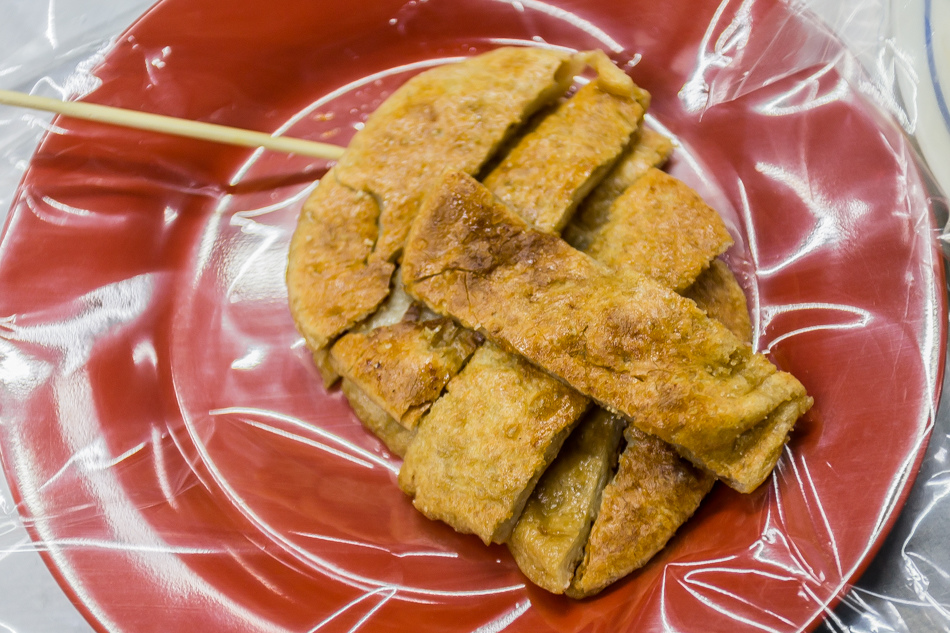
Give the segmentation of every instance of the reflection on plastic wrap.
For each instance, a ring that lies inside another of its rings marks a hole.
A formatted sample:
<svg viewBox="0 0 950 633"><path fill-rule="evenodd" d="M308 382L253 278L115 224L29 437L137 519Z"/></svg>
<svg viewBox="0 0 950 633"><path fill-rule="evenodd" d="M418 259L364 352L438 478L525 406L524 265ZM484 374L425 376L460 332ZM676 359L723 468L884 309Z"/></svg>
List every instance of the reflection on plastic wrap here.
<svg viewBox="0 0 950 633"><path fill-rule="evenodd" d="M900 128L913 133L916 118L895 86L912 66L888 36L888 7L876 0L800 5L747 0L658 3L420 0L365 3L343 16L330 3L290 0L277 15L251 1L167 0L156 7L101 60L102 37L145 6L129 2L123 15L66 36L60 7L13 3L22 46L0 68L2 86L85 95L93 101L345 144L377 105L410 76L431 65L506 43L605 49L654 95L650 121L680 143L668 170L700 191L723 215L738 244L727 255L751 301L758 347L802 379L817 403L801 421L770 483L748 496L719 487L655 561L598 598L575 603L529 586L503 547L489 547L420 516L394 485L400 462L361 427L338 390L325 391L288 313L283 278L289 238L302 203L327 164L61 120L48 127L29 114L5 112L0 126L5 172L0 201L14 200L0 250L0 452L12 492L0 495L0 578L27 578L13 600L0 595L0 627L12 630L89 630L80 613L103 630L335 631L400 629L421 623L458 631L802 630L818 623L830 631L900 631L950 628L950 562L939 529L947 516L947 413L934 402L943 375L946 310L942 265L933 239L946 219L946 200L928 179ZM850 53L808 10L818 11L852 48ZM30 151L44 126L51 132L30 162ZM38 552L76 607L54 586Z"/></svg>

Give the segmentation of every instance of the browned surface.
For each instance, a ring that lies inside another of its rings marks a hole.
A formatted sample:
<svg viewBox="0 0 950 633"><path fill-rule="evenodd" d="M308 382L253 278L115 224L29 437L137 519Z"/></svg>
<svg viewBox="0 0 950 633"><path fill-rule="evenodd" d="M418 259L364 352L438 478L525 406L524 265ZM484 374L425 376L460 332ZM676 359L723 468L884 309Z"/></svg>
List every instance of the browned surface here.
<svg viewBox="0 0 950 633"><path fill-rule="evenodd" d="M355 323L372 313L388 293L393 264L382 261L367 262L377 233L376 222L379 210L372 197L340 185L335 178L335 170L330 170L304 205L290 244L287 279L290 308L296 324L311 350L318 351Z"/></svg>
<svg viewBox="0 0 950 633"><path fill-rule="evenodd" d="M578 597L594 594L613 582L645 564L695 511L712 484L713 476L696 468L688 461L677 454L672 446L630 427L626 432L629 441L618 470L609 487L604 491L592 538L588 542L585 554L585 565L579 569L569 594ZM717 258L689 289L697 295L699 305L718 320L722 320L737 337L746 342L751 342L752 332L744 294L732 273L722 261ZM759 446L781 446L783 442L760 442Z"/></svg>
<svg viewBox="0 0 950 633"><path fill-rule="evenodd" d="M581 197L597 182L624 149L638 124L650 95L638 89L628 77L611 65L600 71L614 78L604 89L599 80L592 81L543 120L539 127L518 142L512 151L487 179L494 192L517 202L519 213L550 230L560 229ZM333 369L360 388L364 394L407 428L412 428L474 350L474 335L444 320L430 323L400 323L376 329L370 323L341 338L333 347ZM397 282L389 301L399 292Z"/></svg>
<svg viewBox="0 0 950 633"><path fill-rule="evenodd" d="M395 324L380 327L364 332L352 332L339 339L331 349L331 358L335 371L358 387L366 396L407 429L412 429L451 379L476 349L481 337L473 332L460 327L450 319L438 317L425 320L411 318Z"/></svg>
<svg viewBox="0 0 950 633"><path fill-rule="evenodd" d="M592 233L605 223L609 215L610 206L620 195L651 167L660 167L666 162L673 149L672 141L658 132L641 126L639 136L587 199L583 201L572 220L564 231L564 239L580 250L585 250L592 240Z"/></svg>
<svg viewBox="0 0 950 633"><path fill-rule="evenodd" d="M546 49L506 47L494 50L458 63L430 69L407 81L378 108L354 137L336 169L340 181L355 189L369 191L381 201L380 234L374 248L373 260L393 261L400 251L410 224L430 182L446 167L474 174L516 127L542 106L561 95L570 84L576 67L567 54Z"/></svg>
<svg viewBox="0 0 950 633"><path fill-rule="evenodd" d="M712 318L722 323L739 338L750 343L752 339L752 328L745 294L732 272L724 262L717 258L682 295L691 299Z"/></svg>
<svg viewBox="0 0 950 633"><path fill-rule="evenodd" d="M625 434L627 441L616 475L603 491L599 513L593 526L583 560L578 567L568 595L578 598L595 594L614 581L641 567L665 545L681 524L693 514L716 480L714 476L692 466L684 460L667 444L628 425Z"/></svg>
<svg viewBox="0 0 950 633"><path fill-rule="evenodd" d="M643 182L633 187L634 194L614 195L617 203L603 214L588 243L596 258L620 271L647 272L663 283L688 284L721 250L728 237L718 214L694 201L695 194L670 177L657 178L648 165L643 168ZM555 593L565 592L583 555L592 520L598 515L602 491L610 470L593 486L591 468L614 462L617 444L579 445L577 439L587 426L577 428L539 483L513 533L508 545L521 569L533 582ZM589 543L585 557L594 564L578 579L574 594L592 593L649 559L651 547L660 548L697 507L703 496L682 491L664 483L677 478L689 481L699 471L666 444L655 440L656 454L666 451L668 459L639 462L638 447L629 447L624 463L625 471L616 475L604 504L616 511L619 496L627 495L631 468L640 469L633 485L657 492L650 500L652 511L668 518L661 524L650 526L634 524L645 517L637 513L619 521L615 511L609 511L597 522L597 538ZM718 274L701 274L704 282L696 287L729 317L737 302L731 293L737 289L744 311L745 297L726 266L717 260L712 265ZM636 192L649 189L657 180L674 191L647 202ZM698 222L711 224L718 239L688 239ZM603 574L604 553L600 550L604 546L621 554L608 575ZM632 253L675 252L675 257L628 256ZM600 194L615 183L602 183L591 196L607 199ZM650 543L630 537L639 534L648 534ZM737 334L747 341L751 339L751 330ZM610 416L601 409L593 415Z"/></svg>
<svg viewBox="0 0 950 633"><path fill-rule="evenodd" d="M719 214L703 202L696 192L677 179L655 168L649 168L646 173L618 197L610 208L607 219L592 233L590 242L584 250L595 259L615 270L631 270L643 274L676 291L684 290L708 267L712 258L724 252L733 242Z"/></svg>
<svg viewBox="0 0 950 633"><path fill-rule="evenodd" d="M730 485L745 492L755 488L775 463L749 473L732 445L741 435L762 422L784 402L810 403L800 383L707 316L693 303L644 276L631 273L619 277L554 236L531 229L472 178L457 172L447 174L429 197L412 230L402 266L406 290L440 313L450 315L465 325L514 350L601 403L626 415L640 428L671 443L696 463L712 468ZM776 442L775 435L767 434L762 441Z"/></svg>
<svg viewBox="0 0 950 633"><path fill-rule="evenodd" d="M446 393L436 402L417 428L415 438L409 447L399 474L399 486L412 497L414 506L430 518L444 521L460 532L477 534L485 543L505 541L538 478L557 453L568 434L589 404L588 400L565 385L552 391L550 377L521 358L487 343L479 348L459 375L449 383ZM486 391L494 395L490 401L485 400Z"/></svg>
<svg viewBox="0 0 950 633"><path fill-rule="evenodd" d="M354 412L364 425L368 429L386 445L389 450L399 457L403 457L414 435L412 431L405 428L378 406L355 385L347 379L342 379L341 384L341 389Z"/></svg>
<svg viewBox="0 0 950 633"><path fill-rule="evenodd" d="M498 166L484 179L484 184L522 217L541 230L559 232L567 222L578 204L603 177L621 154L638 126L644 111L639 102L634 99L632 88L628 95L619 96L603 90L598 81L592 81L561 105L520 141Z"/></svg>
<svg viewBox="0 0 950 633"><path fill-rule="evenodd" d="M312 352L312 356L314 363L320 374L325 388L328 389L337 382L340 376L333 368L330 357L330 352L329 348L325 347Z"/></svg>
<svg viewBox="0 0 950 633"><path fill-rule="evenodd" d="M617 460L624 421L600 408L587 415L564 444L557 458L545 472L528 501L508 542L508 546L520 569L536 584L554 593L562 593L570 586L576 566L584 555L584 549L591 527L600 505L601 493L611 475Z"/></svg>

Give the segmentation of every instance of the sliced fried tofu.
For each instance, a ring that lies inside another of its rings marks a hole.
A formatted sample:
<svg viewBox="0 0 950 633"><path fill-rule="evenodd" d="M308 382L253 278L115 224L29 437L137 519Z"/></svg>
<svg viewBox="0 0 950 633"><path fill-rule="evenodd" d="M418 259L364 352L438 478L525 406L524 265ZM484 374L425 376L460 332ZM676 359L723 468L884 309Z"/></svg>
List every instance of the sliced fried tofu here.
<svg viewBox="0 0 950 633"><path fill-rule="evenodd" d="M507 544L520 569L536 584L554 593L562 594L570 587L576 568L583 556L591 527L600 506L601 494L615 468L625 422L621 418L596 407L582 421L564 444L557 458L545 472L528 501Z"/></svg>
<svg viewBox="0 0 950 633"><path fill-rule="evenodd" d="M430 518L444 521L460 532L476 534L486 543L506 541L541 473L554 458L565 439L589 405L589 400L564 384L552 391L552 378L520 357L487 343L479 348L459 375L450 381L446 392L433 406L416 431L416 435L409 447L399 474L399 486L411 497L416 508Z"/></svg>
<svg viewBox="0 0 950 633"><path fill-rule="evenodd" d="M450 171L430 194L412 229L403 259L403 279L407 291L438 313L450 316L532 361L608 408L626 416L643 431L660 437L697 465L711 469L730 486L747 493L759 485L772 469L786 437L769 431L758 438L769 447L733 447L743 434L764 422L788 402L797 411L807 409L811 402L799 380L776 367L695 305L652 279L632 272L619 276L557 237L532 229L471 176ZM769 456L770 461L752 469L744 456L750 451Z"/></svg>
<svg viewBox="0 0 950 633"><path fill-rule="evenodd" d="M585 252L595 259L615 270L631 270L645 275L677 292L687 289L709 265L711 259L725 252L733 242L721 218L715 210L706 205L697 193L677 179L655 168L651 168L613 202L606 220L593 233Z"/></svg>
<svg viewBox="0 0 950 633"><path fill-rule="evenodd" d="M695 281L682 295L692 300L712 318L722 323L741 340L751 343L753 334L746 297L734 274L721 259L716 259Z"/></svg>
<svg viewBox="0 0 950 633"><path fill-rule="evenodd" d="M482 341L481 336L459 326L452 320L444 317L424 318L420 315L413 314L408 318L396 324L382 326L363 332L351 332L340 338L331 348L331 361L335 371L358 387L371 400L404 427L411 430L442 392L449 380L454 377Z"/></svg>
<svg viewBox="0 0 950 633"><path fill-rule="evenodd" d="M521 216L540 230L558 232L562 230L580 202L607 173L628 145L643 116L644 108L635 97L633 81L621 73L629 85L628 92L619 95L603 89L599 80L590 82L543 120L535 129L525 136L484 180L484 184Z"/></svg>
<svg viewBox="0 0 950 633"><path fill-rule="evenodd" d="M657 131L641 126L637 137L610 172L581 204L571 221L563 232L564 239L579 250L585 250L591 242L593 234L607 221L611 206L618 197L652 167L660 167L665 164L673 150L673 142Z"/></svg>
<svg viewBox="0 0 950 633"><path fill-rule="evenodd" d="M603 491L599 512L591 530L584 556L566 593L571 597L580 598L595 594L616 580L641 567L663 548L675 532L695 511L715 482L715 476L686 462L666 443L629 426L625 432L627 442L616 475Z"/></svg>
<svg viewBox="0 0 950 633"><path fill-rule="evenodd" d="M376 225L379 209L374 199L369 195L343 186L335 179L335 170L326 174L304 206L290 244L288 269L286 275L291 313L298 329L313 352L324 349L333 339L357 322L372 314L389 293L389 285L394 266L386 261L369 261L377 231Z"/></svg>
<svg viewBox="0 0 950 633"><path fill-rule="evenodd" d="M404 427L376 404L354 384L344 378L341 382L341 389L354 412L368 430L383 442L392 453L400 457L404 456L413 437L414 433Z"/></svg>

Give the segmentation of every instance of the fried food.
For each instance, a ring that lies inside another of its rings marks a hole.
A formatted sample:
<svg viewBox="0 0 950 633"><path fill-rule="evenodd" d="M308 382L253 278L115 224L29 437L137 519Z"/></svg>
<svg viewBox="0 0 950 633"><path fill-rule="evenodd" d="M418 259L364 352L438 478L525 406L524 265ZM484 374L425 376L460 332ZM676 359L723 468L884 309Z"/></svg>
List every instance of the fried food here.
<svg viewBox="0 0 950 633"><path fill-rule="evenodd" d="M400 488L412 497L414 506L429 518L444 521L460 532L476 534L486 543L503 542L507 539L536 481L557 453L568 434L590 401L565 385L552 392L550 376L519 357L487 343L479 348L459 375L449 383L446 393L432 407L408 448L399 475ZM495 395L485 401L485 391Z"/></svg>
<svg viewBox="0 0 950 633"><path fill-rule="evenodd" d="M712 257L722 254L732 244L732 240L717 212L704 203L693 190L677 179L655 168L649 168L646 173L620 195L613 204L605 221L591 233L589 242L584 251L595 259L615 270L631 270L645 275L678 292L690 286L709 265Z"/></svg>
<svg viewBox="0 0 950 633"><path fill-rule="evenodd" d="M535 49L500 49L463 62L430 70L409 81L379 108L308 201L292 242L287 278L293 316L328 387L342 375L342 391L365 426L404 460L398 483L421 512L490 543L506 543L519 565L540 587L575 597L589 596L648 561L695 511L717 476L739 491L750 491L769 475L796 420L812 404L801 385L742 343L752 332L742 287L718 256L732 243L720 218L687 186L657 169L673 151L670 139L640 126L650 98L601 52L569 54ZM572 97L556 102L585 63L598 73ZM486 174L484 188L469 175ZM590 409L591 396L608 409Z"/></svg>
<svg viewBox="0 0 950 633"><path fill-rule="evenodd" d="M612 410L622 413L643 431L658 436L696 464L713 471L730 486L747 493L759 485L773 467L786 437L780 432L792 412L806 410L811 402L801 384L790 374L782 372L717 322L708 318L692 301L685 299L647 277L633 273L618 275L551 235L530 228L473 178L458 172L448 172L430 194L411 231L402 263L405 290L439 313L453 316L462 324L519 353ZM755 445L754 452L770 461L752 466L735 445L747 441ZM755 427L762 425L770 430L759 435Z"/></svg>
<svg viewBox="0 0 950 633"><path fill-rule="evenodd" d="M591 530L584 556L566 593L571 597L580 598L595 594L616 580L641 567L663 548L674 533L695 511L715 482L715 476L684 461L664 442L640 431L631 425L624 431L627 443L616 475L603 491L599 512Z"/></svg>
<svg viewBox="0 0 950 633"><path fill-rule="evenodd" d="M549 230L562 226L570 216L579 199L604 176L627 145L640 122L650 96L608 61L599 65L600 77L592 81L546 116L535 130L520 139L505 159L491 172L486 181L497 195L507 196L522 216ZM331 351L332 369L351 381L370 399L407 428L412 429L475 349L478 336L441 317L426 319L417 318L382 327L362 326L340 338ZM584 59L596 61L604 53L585 55ZM391 299L400 292L398 274Z"/></svg>
<svg viewBox="0 0 950 633"><path fill-rule="evenodd" d="M753 334L746 297L734 274L721 259L716 259L706 271L702 273L682 295L692 300L712 318L722 323L741 340L751 343Z"/></svg>
<svg viewBox="0 0 950 633"><path fill-rule="evenodd" d="M330 341L357 322L372 314L389 293L389 285L394 266L386 261L369 261L377 231L376 222L379 210L372 196L340 185L332 169L324 177L303 208L290 244L287 284L291 312L297 327L311 350L316 352L325 348Z"/></svg>
<svg viewBox="0 0 950 633"><path fill-rule="evenodd" d="M444 317L423 318L419 311L413 311L407 318L395 324L378 327L365 332L351 332L339 339L331 349L331 361L336 372L360 388L361 392L407 429L412 430L451 378L455 376L480 343L482 338L474 332L460 327L452 320Z"/></svg>
<svg viewBox="0 0 950 633"><path fill-rule="evenodd" d="M611 76L620 74L612 83L623 87L622 91L610 84L612 90L605 89L603 80L591 81L523 138L484 180L485 186L505 202L522 217L542 231L561 232L581 200L597 185L616 162L638 129L650 97L612 64L607 64L607 71Z"/></svg>
<svg viewBox="0 0 950 633"><path fill-rule="evenodd" d="M372 260L393 261L398 255L419 204L433 178L446 166L474 175L517 127L534 113L564 93L583 62L565 53L546 49L505 47L462 61L433 68L409 80L378 108L351 142L336 168L339 180L354 190L367 191L380 200L379 233L372 255Z"/></svg>
<svg viewBox="0 0 950 633"><path fill-rule="evenodd" d="M404 456L414 436L414 432L407 429L403 426L377 405L353 383L344 378L341 382L341 389L354 412L366 428L382 441L392 453L400 457Z"/></svg>
<svg viewBox="0 0 950 633"><path fill-rule="evenodd" d="M575 439L589 428L583 425L572 434L529 500L508 544L520 568L533 582L553 592L585 598L645 563L696 509L701 501L699 476L712 482L714 478L695 468L666 443L649 437L650 451L643 452L642 442L627 444L621 466L605 491L606 477L593 487L588 469L615 463L621 437L601 435L602 443L596 444ZM706 267L730 240L718 215L696 199L696 194L670 176L660 176L646 164L641 177L625 191L615 192L612 203L588 234L589 254L618 271L630 270L649 274L662 283L688 285L697 272ZM736 281L725 267L728 277L704 275L703 292L718 307L717 298L729 295L728 280ZM644 495L629 490L630 484L651 492L648 511L627 499ZM615 182L600 185L590 197L605 200L601 187L611 189ZM647 525L643 520L650 512L667 520ZM599 408L592 417L620 420ZM652 197L643 193L659 188L664 194ZM575 570L582 559L589 562L575 577ZM740 307L737 302L722 306L724 312ZM742 299L741 310L745 310L744 295L735 283ZM593 524L596 537L588 540ZM676 250L677 257L662 256ZM695 238L697 224L703 227ZM685 485L668 485L675 480ZM601 519L601 507L608 508Z"/></svg>
<svg viewBox="0 0 950 633"><path fill-rule="evenodd" d="M571 585L577 565L583 557L592 525L601 505L601 495L617 462L619 447L625 423L622 419L596 407L582 421L564 444L557 458L545 472L528 501L508 541L508 546L520 569L536 584L554 593L563 594Z"/></svg>
<svg viewBox="0 0 950 633"><path fill-rule="evenodd" d="M335 168L326 176L306 203L291 243L287 275L291 311L299 331L315 354L369 315L388 297L394 265L410 224L431 179L447 166L475 174L510 134L532 114L564 93L582 62L563 52L531 48L501 48L456 64L430 69L409 80L382 104L355 136Z"/></svg>
<svg viewBox="0 0 950 633"><path fill-rule="evenodd" d="M632 144L611 171L582 203L563 233L565 240L579 250L586 250L592 240L592 236L608 219L611 206L618 197L652 167L661 167L668 159L673 150L673 143L665 136L649 128L641 126L637 140Z"/></svg>

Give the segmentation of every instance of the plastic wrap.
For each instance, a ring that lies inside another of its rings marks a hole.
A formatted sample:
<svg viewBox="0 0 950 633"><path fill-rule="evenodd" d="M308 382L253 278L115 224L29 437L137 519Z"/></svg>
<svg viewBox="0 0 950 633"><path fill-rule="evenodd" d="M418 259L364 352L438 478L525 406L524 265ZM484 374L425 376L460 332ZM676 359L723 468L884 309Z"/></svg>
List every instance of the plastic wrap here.
<svg viewBox="0 0 950 633"><path fill-rule="evenodd" d="M759 348L800 377L817 400L814 410L800 423L772 481L748 497L719 488L655 562L600 597L576 603L527 586L506 552L422 519L394 485L398 460L363 430L338 392L325 393L287 313L283 271L289 237L302 200L328 165L322 161L214 146L0 108L0 208L10 208L0 249L0 453L9 488L0 489L0 626L10 631L281 630L758 630L905 631L950 630L950 550L946 549L948 412L935 404L945 375L946 291L938 246L947 203L934 178L946 181L937 72L950 61L934 45L931 3L849 0L790 4L760 0L709 2L419 0L351 5L292 0L275 9L260 3L169 0L153 7L129 32L121 32L147 5L129 0L33 3L4 0L0 34L0 86L344 143L387 94L427 64L510 43L605 49L654 95L650 123L671 133L681 144L669 170L698 189L725 217L739 244L727 255L750 298Z"/></svg>

